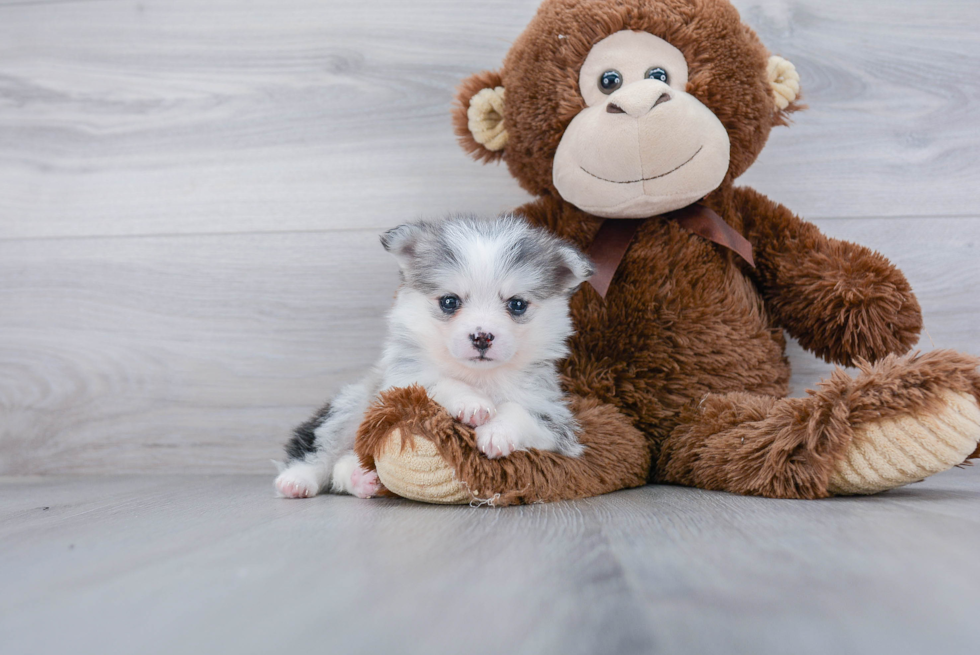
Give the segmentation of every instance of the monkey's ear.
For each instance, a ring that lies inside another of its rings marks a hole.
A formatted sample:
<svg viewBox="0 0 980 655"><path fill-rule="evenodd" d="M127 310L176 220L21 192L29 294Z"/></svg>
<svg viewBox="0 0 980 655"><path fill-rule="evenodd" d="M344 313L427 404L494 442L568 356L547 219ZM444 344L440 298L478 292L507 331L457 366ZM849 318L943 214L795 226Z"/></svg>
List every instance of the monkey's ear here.
<svg viewBox="0 0 980 655"><path fill-rule="evenodd" d="M794 65L790 61L775 55L769 58L767 66L767 75L774 100L774 110L779 114L780 122L785 122L785 115L805 108L802 104L796 103L800 96L800 77Z"/></svg>
<svg viewBox="0 0 980 655"><path fill-rule="evenodd" d="M504 98L505 92L501 76L498 72L485 71L473 75L463 81L457 90L456 101L452 111L455 132L463 149L477 160L487 163L502 159L508 139L504 118L505 113Z"/></svg>

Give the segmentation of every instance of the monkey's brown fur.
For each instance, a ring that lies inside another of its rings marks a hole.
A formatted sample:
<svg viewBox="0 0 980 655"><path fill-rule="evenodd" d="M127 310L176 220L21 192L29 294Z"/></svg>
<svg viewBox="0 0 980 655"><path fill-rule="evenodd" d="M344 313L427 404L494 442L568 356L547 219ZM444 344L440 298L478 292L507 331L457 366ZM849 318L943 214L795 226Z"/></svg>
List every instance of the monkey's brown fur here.
<svg viewBox="0 0 980 655"><path fill-rule="evenodd" d="M586 285L571 300L576 332L562 373L585 428L582 440L589 445L583 462L541 452L519 453L495 463L478 454L469 431L453 425L443 413L438 429L427 428L461 480L484 493L504 493L500 504L577 497L641 483L647 461L653 462L646 479L770 497L818 498L827 496L828 477L848 446L855 426L885 416L933 411L943 389L971 393L980 401L980 379L975 358L943 350L912 359L898 357L915 344L921 327L920 308L905 277L881 255L858 245L825 237L815 227L751 189L734 187L733 181L760 155L772 126L786 124L786 114L801 107L775 110L766 74L767 51L726 0L547 0L508 54L500 73L477 73L461 85L453 119L463 148L484 162L503 158L520 185L539 198L516 212L587 249L602 221L563 201L552 183L552 160L566 126L585 106L578 89L579 69L594 44L621 29L643 30L665 39L683 52L690 68L688 91L715 113L728 131L732 157L725 182L702 201L752 243L757 267L753 269L735 255L663 219L646 220L633 241L604 300ZM785 399L790 373L783 330L824 360L862 368L856 380L839 370L806 399ZM492 153L474 141L467 128L466 109L472 96L484 87L506 88L507 149ZM408 426L438 414L418 394L388 400L368 422ZM369 461L372 442L363 434L357 451ZM637 455L635 444L645 440L649 455Z"/></svg>

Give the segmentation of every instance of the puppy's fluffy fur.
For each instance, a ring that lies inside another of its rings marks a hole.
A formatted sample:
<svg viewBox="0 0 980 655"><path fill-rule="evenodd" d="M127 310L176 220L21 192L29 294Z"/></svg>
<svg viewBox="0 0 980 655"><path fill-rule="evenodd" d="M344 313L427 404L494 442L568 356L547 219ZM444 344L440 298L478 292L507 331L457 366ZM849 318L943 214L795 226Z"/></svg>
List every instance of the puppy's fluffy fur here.
<svg viewBox="0 0 980 655"><path fill-rule="evenodd" d="M568 310L568 297L593 273L593 265L576 248L511 215L492 219L454 217L440 223L421 222L399 226L383 235L381 244L399 260L402 282L389 317L389 332L381 360L364 380L344 388L309 421L297 428L286 448L290 460L276 480L276 488L286 497L311 497L323 490L369 497L381 489L376 474L362 470L353 452L356 431L369 405L383 389L419 384L456 418L476 428L478 447L490 458L505 457L515 450L531 448L551 450L575 457L583 451L576 437L577 425L562 396L555 362L567 355L566 339L573 333Z"/></svg>

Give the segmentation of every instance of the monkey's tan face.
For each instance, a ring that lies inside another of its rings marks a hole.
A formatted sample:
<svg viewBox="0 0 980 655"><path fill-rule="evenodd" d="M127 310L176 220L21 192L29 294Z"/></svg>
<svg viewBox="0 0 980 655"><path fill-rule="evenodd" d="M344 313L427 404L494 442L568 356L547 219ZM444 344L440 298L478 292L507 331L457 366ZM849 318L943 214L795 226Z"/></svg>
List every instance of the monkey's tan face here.
<svg viewBox="0 0 980 655"><path fill-rule="evenodd" d="M682 53L666 41L646 32L620 31L602 40L593 47L580 71L579 86L587 107L572 120L563 136L554 158L553 183L565 200L594 215L610 218L646 218L684 207L702 198L722 184L729 166L730 143L727 131L714 114L686 90L689 69Z"/></svg>

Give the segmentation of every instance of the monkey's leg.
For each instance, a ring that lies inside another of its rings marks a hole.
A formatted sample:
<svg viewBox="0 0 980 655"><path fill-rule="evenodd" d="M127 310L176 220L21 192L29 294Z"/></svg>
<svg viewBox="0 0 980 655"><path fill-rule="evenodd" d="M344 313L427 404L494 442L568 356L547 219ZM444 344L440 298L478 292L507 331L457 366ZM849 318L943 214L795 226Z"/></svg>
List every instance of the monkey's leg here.
<svg viewBox="0 0 980 655"><path fill-rule="evenodd" d="M382 483L392 492L418 501L454 504L472 502L497 506L576 499L644 485L650 468L650 453L646 438L614 407L589 398L569 397L569 408L582 429L578 438L585 451L580 456L572 457L545 450L521 450L499 459L488 459L479 449L475 430L455 421L443 407L431 400L423 388L415 386L385 390L369 411L359 430L355 449L365 466L377 469Z"/></svg>
<svg viewBox="0 0 980 655"><path fill-rule="evenodd" d="M782 399L738 393L707 396L699 406L687 410L681 423L664 443L657 467L657 480L702 488L778 498L818 498L836 495L875 493L914 482L980 456L980 376L977 359L951 351L935 351L916 357L889 356L873 365L863 364L855 379L839 369L806 398Z"/></svg>

